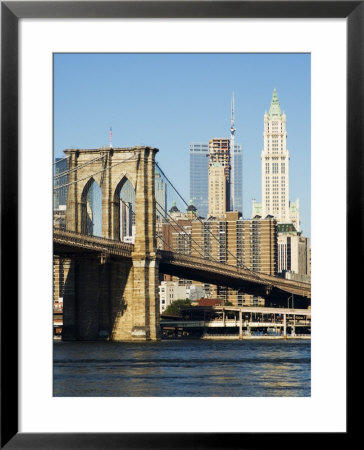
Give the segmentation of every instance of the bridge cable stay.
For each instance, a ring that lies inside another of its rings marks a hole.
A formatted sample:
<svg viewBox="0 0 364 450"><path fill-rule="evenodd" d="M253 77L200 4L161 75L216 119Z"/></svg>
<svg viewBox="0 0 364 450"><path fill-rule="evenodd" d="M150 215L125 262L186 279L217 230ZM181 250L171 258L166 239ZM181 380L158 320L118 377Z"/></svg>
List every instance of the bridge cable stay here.
<svg viewBox="0 0 364 450"><path fill-rule="evenodd" d="M188 244L202 257L205 257L198 250L199 247L202 251L202 248L194 241L198 248L193 247L191 243L186 236L185 230L171 217L170 217L183 232L183 234L181 234L179 230L170 223L168 222L171 226L186 242ZM157 239L159 239L165 243L167 247L171 249L172 251L176 251L159 235L157 235ZM156 200L156 204L157 208L159 205L159 209L158 211L159 213L163 212L166 213L166 211ZM131 208L131 213L135 218L136 214ZM126 205L127 207L127 202L125 202L121 199L122 203Z"/></svg>
<svg viewBox="0 0 364 450"><path fill-rule="evenodd" d="M239 266L232 266L228 264L223 263L216 258L207 257L199 252L197 249L204 251L203 247L200 246L196 241L191 238L192 241L197 245L198 249L195 248L192 244L190 240L188 239L186 231L167 213L171 220L179 227L178 231L170 222L166 222L185 240L191 247L194 250L204 259L211 261L215 261L226 266L230 266L239 270ZM173 251L179 253L176 249L173 248L165 242L159 234L156 238L161 240ZM261 280L263 279L261 277L257 276L256 272L249 270L253 277ZM156 201L157 205L166 213L166 210ZM181 253L183 255L188 256L188 254ZM184 233L179 233L181 229ZM158 212L161 213L160 209Z"/></svg>
<svg viewBox="0 0 364 450"><path fill-rule="evenodd" d="M175 249L168 244L162 237L163 236L158 236L158 240L159 238L171 252L175 252Z"/></svg>
<svg viewBox="0 0 364 450"><path fill-rule="evenodd" d="M59 159L52 164L55 165L56 165L65 160L71 157L69 156L71 155L67 156L63 158Z"/></svg>
<svg viewBox="0 0 364 450"><path fill-rule="evenodd" d="M167 222L178 234L178 235L182 237L188 245L191 245L191 248L197 252L202 258L206 259L204 255L197 250L200 249L203 251L203 248L191 238L191 241L189 239L185 230L167 213L167 214L172 221L180 228L178 230L177 228L173 226L171 222ZM163 212L166 213L165 209L156 201L156 203ZM192 240L197 246L197 248L193 247L191 242ZM157 239L161 237L157 236ZM158 212L161 213L160 209ZM176 251L175 248L174 251ZM177 253L179 253L178 250Z"/></svg>
<svg viewBox="0 0 364 450"><path fill-rule="evenodd" d="M162 241L165 245L167 247L168 247L171 252L175 252L175 249L168 244L163 238L162 236L158 236L157 238Z"/></svg>
<svg viewBox="0 0 364 450"><path fill-rule="evenodd" d="M203 247L196 242L192 237L192 235L190 235L190 239L187 237L188 235L183 227L174 220L172 216L156 201L156 203L159 207L169 218L169 219L173 221L179 229L178 231L173 225L172 225L170 221L166 222L171 225L173 229L179 233L179 235L185 239L187 239L186 242L191 245L191 248L199 253L203 259L206 259L215 261L219 263L222 263L217 258L213 258L210 256L206 257L206 255L200 253L198 250L199 248L202 252L204 251ZM191 242L195 243L197 247L193 247ZM235 268L238 266L231 266ZM178 254L179 252L174 249ZM160 209L158 212L161 213ZM226 264L224 264L228 266L230 265Z"/></svg>
<svg viewBox="0 0 364 450"><path fill-rule="evenodd" d="M191 249L192 248L204 259L215 261L226 266L230 266L227 264L222 263L216 259L212 258L207 258L202 254L195 248L193 246L187 237L187 234L183 228L177 223L175 224L184 230L182 235L179 230L178 230L169 222L167 222L177 233L185 239L187 239L187 243L191 245ZM158 235L157 234L157 239L160 239L172 252L176 252L176 249L174 248L165 241L162 236ZM167 211L156 201L157 206L161 207L160 208L158 212L161 213L162 211L165 212ZM203 248L200 246L194 241L198 247L199 248L203 251ZM175 222L173 218L169 216L168 212L167 214L174 222ZM183 255L188 256L188 254L181 253ZM234 266L231 267L237 268L240 269L238 267ZM258 277L259 280L261 280L261 277ZM257 275L254 272L253 275ZM257 278L256 276L252 278ZM180 253L180 252L177 251L177 253Z"/></svg>
<svg viewBox="0 0 364 450"><path fill-rule="evenodd" d="M263 280L261 276L259 276L259 273L249 268L242 264L239 265L239 263L236 256L232 254L227 248L226 251L232 258L236 260L237 264L236 267L241 267L246 270L250 272L251 272L252 276L253 276L260 280ZM173 184L165 174L163 170L161 168L157 161L155 163L158 168L163 176L174 190L183 202L187 207L189 206L182 196ZM219 242L218 238L208 229L207 228L207 232L218 242ZM198 216L197 219L203 226L205 224L204 223Z"/></svg>
<svg viewBox="0 0 364 450"><path fill-rule="evenodd" d="M193 247L191 243L187 237L186 238L186 233L184 229L171 217L170 217L173 222L181 229L179 230L175 227L169 222L168 222L171 226L186 242L187 243L198 253L203 257L205 257L198 250L199 247L202 251L202 248L194 241L193 241L197 246L198 248ZM158 213L159 211L160 215L162 212L166 213L166 211L156 200L156 206L159 207ZM159 234L156 238L162 240L173 252L173 248L168 245ZM136 214L131 208L131 213L135 218ZM122 203L126 205L127 207L127 202L125 202L121 199ZM183 231L183 234L180 233L180 230Z"/></svg>
<svg viewBox="0 0 364 450"><path fill-rule="evenodd" d="M69 174L82 168L99 160L100 159L104 158L104 155L101 156L96 158L95 158L89 161L75 167L71 169L66 170L55 175L54 174L54 179L56 179L60 177L66 176Z"/></svg>
<svg viewBox="0 0 364 450"><path fill-rule="evenodd" d="M167 221L168 224L172 226L172 227L182 238L186 240L187 244L191 245L191 249L192 248L198 252L205 260L207 258L197 250L199 249L203 251L203 249L196 241L192 239L192 235L190 241L188 237L185 229L173 219L173 217L169 215L167 211L156 201L156 205L158 205L161 210L157 211L160 213L163 212L169 217L169 219L173 221L179 229L179 230L174 227L170 221ZM197 248L193 247L191 242L193 242L196 244ZM176 251L175 248L174 251ZM177 253L179 253L178 250Z"/></svg>
<svg viewBox="0 0 364 450"><path fill-rule="evenodd" d="M57 190L68 186L85 180L86 179L90 179L95 175L96 175L105 171L113 168L116 167L116 166L131 160L133 159L136 160L139 158L133 158L135 157L135 154L129 158L126 159L118 162L112 165L94 173L87 176L81 179L78 179L69 183L63 185L57 186L56 186L52 189Z"/></svg>
<svg viewBox="0 0 364 450"><path fill-rule="evenodd" d="M163 239L162 235L157 235L157 240L158 240L162 241L171 252L175 252L175 249Z"/></svg>
<svg viewBox="0 0 364 450"><path fill-rule="evenodd" d="M158 240L159 238L166 246L166 248L167 246L172 253L174 250L161 236L158 236Z"/></svg>

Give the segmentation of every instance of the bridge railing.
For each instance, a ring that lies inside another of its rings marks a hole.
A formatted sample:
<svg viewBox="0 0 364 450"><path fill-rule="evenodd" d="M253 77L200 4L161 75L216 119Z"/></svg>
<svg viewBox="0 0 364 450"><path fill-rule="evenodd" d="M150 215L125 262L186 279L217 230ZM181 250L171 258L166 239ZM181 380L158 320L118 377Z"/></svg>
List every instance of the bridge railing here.
<svg viewBox="0 0 364 450"><path fill-rule="evenodd" d="M158 250L158 253L162 256L164 260L180 262L191 267L199 267L204 268L209 267L209 268L219 272L223 271L226 275L239 276L243 275L247 278L259 283L266 285L266 281L262 278L261 274L255 274L251 271L237 266L219 262L212 260L189 255L185 255L180 253L170 251L162 250Z"/></svg>
<svg viewBox="0 0 364 450"><path fill-rule="evenodd" d="M238 266L230 265L211 260L189 255L185 255L175 252L163 250L158 250L164 261L168 261L173 264L182 264L186 267L206 269L208 267L211 271L231 277L241 278L243 275L245 280L260 284L266 287L276 287L287 291L294 290L292 291L300 290L306 293L304 294L310 297L310 284L304 283L264 274L262 273L255 273L250 270L247 270Z"/></svg>
<svg viewBox="0 0 364 450"><path fill-rule="evenodd" d="M67 244L71 242L83 248L94 250L102 252L124 256L129 256L134 248L133 244L101 237L96 237L93 235L84 234L79 232L55 228L53 229L53 237L56 242Z"/></svg>

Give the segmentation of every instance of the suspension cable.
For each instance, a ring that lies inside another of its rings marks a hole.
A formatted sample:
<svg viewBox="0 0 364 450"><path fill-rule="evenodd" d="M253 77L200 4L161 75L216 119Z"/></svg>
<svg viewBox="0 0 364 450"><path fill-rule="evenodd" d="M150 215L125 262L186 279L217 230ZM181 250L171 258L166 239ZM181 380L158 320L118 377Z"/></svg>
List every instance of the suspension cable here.
<svg viewBox="0 0 364 450"><path fill-rule="evenodd" d="M185 234L181 234L179 230L174 227L171 223L167 222L183 239L186 239L186 244L190 244L187 237L185 237L186 233L184 229L171 217L170 217L183 232ZM161 214L166 213L166 211L156 200L156 205L159 206L160 210L156 210ZM166 243L166 242L161 236L157 235L157 239L161 239L166 245L168 247L173 251L175 251L170 245ZM194 248L191 243L191 247L198 253L203 257L203 255L195 248ZM132 215L136 216L136 213L135 213L132 208L131 211ZM121 198L121 200L123 204L127 205L127 202L124 202ZM160 208L161 209L163 210L161 212ZM198 245L197 242L196 245Z"/></svg>
<svg viewBox="0 0 364 450"><path fill-rule="evenodd" d="M156 201L156 202L158 205L167 215L180 229L184 233L186 233L182 225L178 224L170 214ZM195 241L192 237L192 229L191 232L191 241L195 243L198 249L199 248L203 252L204 250L202 246ZM210 255L207 257L199 252L198 251L195 247L194 249L205 259L210 259L214 260ZM216 261L219 262L218 260L216 257ZM170 225L170 222L166 222L169 223ZM191 246L192 248L192 243Z"/></svg>
<svg viewBox="0 0 364 450"><path fill-rule="evenodd" d="M168 217L178 226L180 230L176 229L171 223L167 221L167 224L171 226L185 241L186 243L191 245L191 249L192 247L198 254L204 258L204 255L202 254L194 247L192 245L186 236L187 234L186 232L181 225L177 223L156 200L157 212L158 212L162 215L164 214L162 213L167 213ZM172 247L166 243L162 237L157 235L157 239L160 239L173 251ZM193 241L197 246L199 249L203 250L201 246L199 246L193 239ZM136 214L131 208L131 211L132 215L136 216ZM125 202L121 199L122 203L126 205L127 202ZM182 230L183 234L181 232ZM191 239L192 241L192 236Z"/></svg>
<svg viewBox="0 0 364 450"><path fill-rule="evenodd" d="M135 157L135 151L134 154L130 157L124 160L118 162L114 164L109 167L105 167L105 168L99 171L85 177L81 179L78 179L72 182L60 186L56 186L52 189L54 190L57 190L68 186L79 182L84 180L92 178L93 176L106 171L107 170L115 167L120 164L124 163L131 160ZM134 159L137 160L138 158Z"/></svg>
<svg viewBox="0 0 364 450"><path fill-rule="evenodd" d="M104 158L104 155L103 155L101 156L100 156L73 168L65 171L61 172L54 176L54 179L65 176L68 176L69 173L73 172L82 168L100 159Z"/></svg>
<svg viewBox="0 0 364 450"><path fill-rule="evenodd" d="M182 232L186 234L186 232L183 227L183 226L178 223L163 207L162 205L157 202L157 199L156 201L156 205L157 203L159 207L162 208L163 212L179 227ZM192 229L191 232L191 241L195 243L197 247L198 248L203 251L203 247L199 244L193 239L192 238ZM197 253L200 255L205 259L210 259L210 257L207 258L202 254L195 248L193 249L197 251ZM170 222L168 222L166 223L170 224ZM218 262L219 262L217 259L215 260ZM191 246L192 248L192 243Z"/></svg>
<svg viewBox="0 0 364 450"><path fill-rule="evenodd" d="M198 251L198 249L199 247L202 251L203 249L192 239L192 235L191 237L191 241L192 241L197 245L197 249L194 247L192 245L189 241L187 237L186 238L187 233L186 232L173 218L169 216L173 221L176 225L180 227L180 230L176 229L170 222L167 222L182 238L186 240L187 244L190 244L192 249L194 250L203 258L205 259L204 255ZM165 211L163 207L156 201L157 205ZM182 233L181 234L181 229L184 232ZM161 211L158 212L161 213Z"/></svg>
<svg viewBox="0 0 364 450"><path fill-rule="evenodd" d="M185 241L188 245L191 245L191 248L197 252L202 258L206 259L206 257L201 253L200 253L198 249L202 250L203 252L203 248L191 237L191 240L190 242L187 236L187 234L183 227L174 220L157 200L156 199L157 213L158 211L161 215L166 214L176 225L179 229L178 229L171 223L167 221L167 224L171 226ZM157 239L161 239L172 251L176 251L176 250L168 244L166 242L161 236L157 235ZM131 209L132 214L135 216L137 214ZM196 244L197 248L192 245L192 241ZM125 204L127 203L122 200L121 201ZM219 262L217 259L215 261Z"/></svg>
<svg viewBox="0 0 364 450"><path fill-rule="evenodd" d="M63 160L70 158L70 154L69 156L67 156L54 162L53 165L55 165L61 162L61 161L65 161Z"/></svg>
<svg viewBox="0 0 364 450"><path fill-rule="evenodd" d="M170 246L162 237L163 236L157 236L157 239L160 239L166 246L167 247L173 252L174 250L173 251L173 247ZM162 250L163 252L163 249L159 249Z"/></svg>

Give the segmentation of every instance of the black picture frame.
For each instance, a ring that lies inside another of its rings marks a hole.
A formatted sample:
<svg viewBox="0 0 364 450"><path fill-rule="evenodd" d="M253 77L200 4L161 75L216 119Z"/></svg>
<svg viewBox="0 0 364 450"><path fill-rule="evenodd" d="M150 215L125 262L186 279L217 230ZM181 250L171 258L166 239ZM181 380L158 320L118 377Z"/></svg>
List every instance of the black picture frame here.
<svg viewBox="0 0 364 450"><path fill-rule="evenodd" d="M152 449L212 448L216 449L241 448L284 447L280 433L123 433L18 433L18 302L18 156L18 21L22 18L232 18L347 18L347 234L347 303L353 296L363 271L362 255L363 215L364 191L363 187L364 101L364 1L158 1L67 1L1 1L1 235L1 448L20 449ZM304 433L292 440L293 448L306 448L312 438L317 445L328 443L327 435ZM350 412L347 408L347 433L333 433L337 445L346 446L350 430ZM356 259L359 248L360 262Z"/></svg>

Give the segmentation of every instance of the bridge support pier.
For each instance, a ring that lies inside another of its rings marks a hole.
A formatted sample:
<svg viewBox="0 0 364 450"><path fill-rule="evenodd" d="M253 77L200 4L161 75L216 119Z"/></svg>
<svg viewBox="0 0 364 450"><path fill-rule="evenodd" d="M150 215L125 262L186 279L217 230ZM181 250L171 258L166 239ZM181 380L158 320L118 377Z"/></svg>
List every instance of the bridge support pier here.
<svg viewBox="0 0 364 450"><path fill-rule="evenodd" d="M63 339L68 340L88 340L109 339L118 341L139 340L156 340L160 338L159 321L159 302L158 287L159 259L157 258L155 196L155 155L158 150L150 147L136 147L129 149L66 150L65 154L69 156L70 182L68 190L66 221L67 230L82 233L86 233L87 205L86 200L90 187L95 180L102 190L102 236L109 239L120 236L120 223L114 202L120 203L120 191L123 180L129 179L135 189L135 223L136 227L134 251L129 259L121 260L116 258L100 257L94 252L87 250L67 256L69 260L67 273L63 281L64 287ZM61 268L63 256L54 261L55 267Z"/></svg>
<svg viewBox="0 0 364 450"><path fill-rule="evenodd" d="M156 340L160 338L159 321L158 280L158 261L155 259L139 259L134 256L131 264L129 276L126 283L125 294L121 306L114 302L115 310L111 339L115 341L142 340ZM119 311L123 311L122 315Z"/></svg>
<svg viewBox="0 0 364 450"><path fill-rule="evenodd" d="M83 341L106 340L122 341L141 340L156 340L160 338L159 323L159 307L157 291L158 287L158 262L156 258L147 260L135 258L131 261L104 260L100 256L92 255L76 255L58 256L54 258L54 299L63 298L63 328L62 337L64 341L77 340Z"/></svg>

